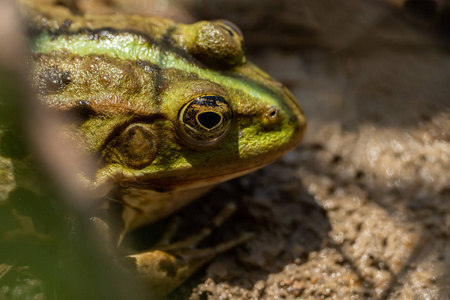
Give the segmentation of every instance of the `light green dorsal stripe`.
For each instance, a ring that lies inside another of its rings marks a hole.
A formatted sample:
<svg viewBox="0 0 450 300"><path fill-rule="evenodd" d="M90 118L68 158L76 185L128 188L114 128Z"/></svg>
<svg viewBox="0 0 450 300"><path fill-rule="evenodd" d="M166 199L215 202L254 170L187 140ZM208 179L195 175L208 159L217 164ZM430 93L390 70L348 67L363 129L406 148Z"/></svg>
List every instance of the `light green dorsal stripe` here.
<svg viewBox="0 0 450 300"><path fill-rule="evenodd" d="M203 69L170 51L163 51L157 46L148 44L144 38L138 35L129 33L124 33L116 35L110 34L109 36L93 39L86 35L81 34L66 36L62 35L52 40L49 34L45 32L38 37L35 41L33 52L38 53L49 54L54 51L59 51L73 53L74 55L85 56L93 54L98 55L107 55L121 59L136 60L145 60L150 62L163 68L173 68L197 74L200 78L209 80L227 87L237 89L269 105L272 105L279 100L275 98L256 84L228 76L219 73L212 70Z"/></svg>

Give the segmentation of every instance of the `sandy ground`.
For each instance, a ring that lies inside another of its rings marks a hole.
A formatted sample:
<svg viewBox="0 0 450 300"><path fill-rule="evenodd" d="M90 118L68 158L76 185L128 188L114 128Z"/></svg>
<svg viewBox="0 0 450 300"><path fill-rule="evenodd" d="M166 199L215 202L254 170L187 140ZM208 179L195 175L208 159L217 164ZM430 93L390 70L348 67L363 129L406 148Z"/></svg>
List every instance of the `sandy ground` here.
<svg viewBox="0 0 450 300"><path fill-rule="evenodd" d="M181 21L224 18L232 20L243 29L250 59L290 88L305 111L308 121L308 133L300 146L277 162L255 173L222 185L178 214L182 220L178 239L195 233L230 200L238 205L238 212L201 246L212 245L237 236L242 231L254 232L257 236L246 244L219 256L167 298L174 299L450 299L450 84L449 27L445 17L449 12L444 1L322 1L308 0L260 1L181 0L177 1L132 1L118 8L132 12L145 11L170 16Z"/></svg>

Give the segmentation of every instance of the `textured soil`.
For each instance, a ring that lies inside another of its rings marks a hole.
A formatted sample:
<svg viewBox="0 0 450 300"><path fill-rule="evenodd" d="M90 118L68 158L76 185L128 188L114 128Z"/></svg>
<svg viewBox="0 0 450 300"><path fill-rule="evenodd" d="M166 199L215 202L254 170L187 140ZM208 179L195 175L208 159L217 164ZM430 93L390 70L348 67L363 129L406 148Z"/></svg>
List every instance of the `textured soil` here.
<svg viewBox="0 0 450 300"><path fill-rule="evenodd" d="M126 1L126 3L110 1L100 2L80 1L82 8L92 11L110 9L114 2L117 10L163 15L187 22L203 19L230 19L243 30L248 50L248 57L272 76L287 85L297 98L308 119L307 135L299 147L275 163L250 175L223 184L178 214L182 221L178 238L195 233L230 201L237 204L238 210L202 247L237 237L241 231L255 232L255 238L215 259L167 298L174 299L450 299L450 84L450 27L448 20L450 9L445 1L420 0L402 1L293 0L273 1L212 0L146 1Z"/></svg>

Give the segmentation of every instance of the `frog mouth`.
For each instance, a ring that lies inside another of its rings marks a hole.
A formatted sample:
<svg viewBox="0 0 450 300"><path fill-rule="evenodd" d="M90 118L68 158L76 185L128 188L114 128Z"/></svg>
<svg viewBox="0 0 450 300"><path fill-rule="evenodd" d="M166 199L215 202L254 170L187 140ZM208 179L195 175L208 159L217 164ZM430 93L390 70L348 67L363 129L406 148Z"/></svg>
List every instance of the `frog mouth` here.
<svg viewBox="0 0 450 300"><path fill-rule="evenodd" d="M280 155L270 159L264 158L254 158L250 162L240 163L245 167L231 171L219 172L210 172L215 174L213 175L201 174L197 169L190 172L184 172L176 171L163 174L152 174L151 178L145 175L140 178L136 177L132 179L128 178L125 179L119 183L121 188L125 188L147 189L159 192L165 192L177 190L184 190L193 189L211 186L248 174L266 166L277 160L282 155L293 149L290 147L285 149ZM182 175L179 173L185 173Z"/></svg>
<svg viewBox="0 0 450 300"><path fill-rule="evenodd" d="M184 180L177 179L173 180L168 179L155 181L143 182L128 181L119 183L121 187L124 188L150 189L159 192L165 192L177 190L184 190L193 189L215 185L225 181L231 180L231 179L242 176L257 170L267 165L267 163L265 163L253 168L247 169L241 171L211 176L200 177L193 180L188 179Z"/></svg>

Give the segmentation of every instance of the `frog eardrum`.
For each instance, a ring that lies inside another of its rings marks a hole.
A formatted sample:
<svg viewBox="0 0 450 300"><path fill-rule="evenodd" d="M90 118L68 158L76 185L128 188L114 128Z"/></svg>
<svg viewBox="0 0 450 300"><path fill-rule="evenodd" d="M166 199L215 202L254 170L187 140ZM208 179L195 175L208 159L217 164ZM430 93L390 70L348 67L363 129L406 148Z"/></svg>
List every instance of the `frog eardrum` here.
<svg viewBox="0 0 450 300"><path fill-rule="evenodd" d="M158 141L149 124L132 124L125 129L112 143L111 148L112 155L116 160L119 163L125 164L131 168L138 169L144 168L152 163L156 156L158 151Z"/></svg>
<svg viewBox="0 0 450 300"><path fill-rule="evenodd" d="M178 116L180 135L188 144L201 147L214 145L221 141L226 136L230 129L233 114L230 105L223 97L215 95L203 95L195 98L182 107Z"/></svg>

